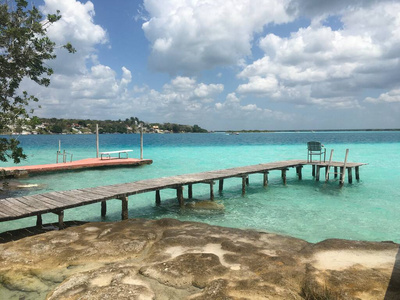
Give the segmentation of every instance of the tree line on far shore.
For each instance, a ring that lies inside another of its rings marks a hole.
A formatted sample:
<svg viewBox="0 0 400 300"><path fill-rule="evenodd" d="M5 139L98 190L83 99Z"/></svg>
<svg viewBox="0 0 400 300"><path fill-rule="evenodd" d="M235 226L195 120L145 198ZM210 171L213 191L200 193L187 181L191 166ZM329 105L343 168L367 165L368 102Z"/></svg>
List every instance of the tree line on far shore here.
<svg viewBox="0 0 400 300"><path fill-rule="evenodd" d="M113 133L119 133L123 134L128 133L138 133L140 130L140 126L142 127L144 132L151 133L204 133L209 132L197 125L185 125L173 123L149 123L142 121L136 117L131 117L124 120L101 120L79 119L40 118L38 117L34 117L22 125L12 126L0 133L29 134L91 134L96 132L96 124L98 125L100 134Z"/></svg>

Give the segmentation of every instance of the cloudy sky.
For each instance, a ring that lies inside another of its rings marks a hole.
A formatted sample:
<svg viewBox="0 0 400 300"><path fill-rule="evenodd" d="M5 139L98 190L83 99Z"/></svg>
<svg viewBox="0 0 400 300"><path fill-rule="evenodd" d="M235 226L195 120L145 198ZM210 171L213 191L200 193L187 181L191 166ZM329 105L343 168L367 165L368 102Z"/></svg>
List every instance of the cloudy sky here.
<svg viewBox="0 0 400 300"><path fill-rule="evenodd" d="M58 44L71 42L78 52L68 55L65 50L57 49L57 59L48 63L55 70L50 87L40 88L25 80L23 87L39 96L41 109L36 110L36 115L43 117L98 119L124 119L133 116L148 122L171 122L191 125L196 124L210 130L243 129L333 129L400 128L400 1L370 0L146 0L91 0L31 0L45 14L60 10L63 18L49 29L48 34Z"/></svg>

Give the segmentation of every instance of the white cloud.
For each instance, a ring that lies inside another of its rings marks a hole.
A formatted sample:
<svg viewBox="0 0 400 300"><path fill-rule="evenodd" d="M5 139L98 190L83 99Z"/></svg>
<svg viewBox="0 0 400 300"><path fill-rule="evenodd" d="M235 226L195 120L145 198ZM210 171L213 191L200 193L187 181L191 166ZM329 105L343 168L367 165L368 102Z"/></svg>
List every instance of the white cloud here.
<svg viewBox="0 0 400 300"><path fill-rule="evenodd" d="M167 0L163 1L153 0L145 0L144 5L149 14L149 19L142 27L152 47L152 52L150 58L150 64L156 70L175 74L180 73L189 74L221 65L235 64L243 57L251 54L251 43L255 32L261 32L266 24L273 23L279 24L290 21L291 17L286 12L287 0L243 0L239 1L233 0L185 0L179 1Z"/></svg>
<svg viewBox="0 0 400 300"><path fill-rule="evenodd" d="M59 47L69 41L78 52L70 54L64 49L56 49L57 58L47 63L55 70L51 78L51 85L47 88L38 86L27 80L23 81L22 88L39 97L42 108L36 111L38 115L51 117L55 116L60 117L97 117L101 111L107 109L111 111L117 107L117 102L127 96L127 87L132 77L131 72L123 66L121 79L118 79L116 72L109 67L99 63L96 53L97 46L108 42L106 31L100 26L94 23L95 12L93 3L88 0L85 4L75 0L44 0L44 5L40 7L43 14L51 14L59 10L62 16L60 20L48 27L47 34Z"/></svg>
<svg viewBox="0 0 400 300"><path fill-rule="evenodd" d="M279 90L277 78L273 75L268 75L265 77L255 76L249 77L249 83L240 85L237 89L238 93L245 94L250 93L262 96L269 95L273 94Z"/></svg>
<svg viewBox="0 0 400 300"><path fill-rule="evenodd" d="M238 124L243 124L244 120L246 120L252 124L257 124L258 128L266 128L272 124L277 121L290 121L290 114L286 114L281 112L275 111L268 109L264 109L259 107L255 104L242 105L241 100L235 93L231 93L227 95L225 102L221 103L222 102L215 103L215 107L221 126L231 127L235 128L235 123L237 128ZM242 128L251 129L252 127L245 126Z"/></svg>
<svg viewBox="0 0 400 300"><path fill-rule="evenodd" d="M379 97L375 98L371 97L366 97L365 100L366 102L377 103L396 103L394 102L400 103L400 89L395 89L386 93L382 93Z"/></svg>
<svg viewBox="0 0 400 300"><path fill-rule="evenodd" d="M195 78L177 76L168 83L163 86L162 91L157 91L153 89L144 89L137 88L134 90L142 95L132 94L132 103L135 103L135 107L140 108L141 113L151 115L159 121L168 122L175 122L178 120L185 120L189 123L192 123L192 120L198 120L204 117L210 110L210 103L214 102L218 95L223 91L224 87L222 84L212 84L198 83Z"/></svg>
<svg viewBox="0 0 400 300"><path fill-rule="evenodd" d="M56 72L66 74L85 73L87 63L89 58L97 59L94 54L96 45L107 43L107 33L102 27L94 23L93 17L95 16L94 6L92 2L88 1L84 4L75 0L45 0L45 5L40 7L43 14L52 14L59 10L63 18L49 26L47 34L50 39L60 46L70 42L77 51L76 53L70 54L64 49L57 49L56 54L58 59L49 62Z"/></svg>
<svg viewBox="0 0 400 300"><path fill-rule="evenodd" d="M263 57L246 66L237 77L249 81L236 89L239 94L268 96L271 101L293 102L304 105L314 105L339 108L360 107L359 101L363 99L364 92L369 89L389 90L398 83L400 76L398 71L400 47L400 34L398 29L400 24L400 3L392 2L370 2L365 7L354 5L348 10L344 10L343 2L338 11L342 14L340 18L343 23L343 29L336 30L324 25L324 19L319 15L318 22L313 22L306 28L301 28L286 38L272 34L268 34L259 41L259 46L265 53ZM333 5L330 10L337 6ZM270 79L274 78L276 82Z"/></svg>

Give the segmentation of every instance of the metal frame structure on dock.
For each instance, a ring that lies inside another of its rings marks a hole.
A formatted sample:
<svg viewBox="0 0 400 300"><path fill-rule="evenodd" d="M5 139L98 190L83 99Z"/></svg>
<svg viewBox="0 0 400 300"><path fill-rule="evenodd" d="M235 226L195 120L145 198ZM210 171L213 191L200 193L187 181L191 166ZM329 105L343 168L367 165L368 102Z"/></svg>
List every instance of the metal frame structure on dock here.
<svg viewBox="0 0 400 300"><path fill-rule="evenodd" d="M348 182L352 184L352 169L355 168L355 174L357 181L359 178L359 167L366 164L362 163L331 162L308 162L305 160L290 160L220 170L175 176L144 180L128 183L65 191L52 192L35 195L30 195L21 197L0 199L0 222L18 219L31 216L37 216L37 226L42 226L42 220L41 215L47 213L54 213L58 215L60 229L64 226L63 222L64 216L64 210L94 203L101 202L101 215L105 217L107 209L106 200L119 199L122 203L122 208L121 219L128 219L128 196L142 193L155 191L155 201L157 206L161 204L160 190L165 189L176 189L177 193L177 197L180 207L184 206L183 187L188 185L188 198L193 198L193 192L192 188L194 184L203 183L209 184L210 188L210 199L214 201L214 182L219 180L219 191L223 190L224 179L233 178L238 177L242 179L242 194L244 195L246 191L246 187L249 183L249 175L254 174L263 174L263 185L268 186L268 173L275 170L281 171L281 176L284 184L286 184L286 173L289 168L296 168L296 172L299 179L302 179L302 169L304 165L312 165L312 174L318 182L320 173L320 169L324 168L328 171L330 167L334 167L337 174L337 168L340 168L340 184L343 185L344 175L346 168L348 171Z"/></svg>

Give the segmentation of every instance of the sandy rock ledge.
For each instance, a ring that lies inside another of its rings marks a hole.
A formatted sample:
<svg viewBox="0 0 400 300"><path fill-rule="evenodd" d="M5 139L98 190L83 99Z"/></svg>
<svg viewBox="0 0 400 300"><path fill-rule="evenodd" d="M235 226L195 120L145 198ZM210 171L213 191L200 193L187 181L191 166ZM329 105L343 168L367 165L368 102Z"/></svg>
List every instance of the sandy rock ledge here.
<svg viewBox="0 0 400 300"><path fill-rule="evenodd" d="M328 240L315 244L294 238L250 230L226 228L191 222L182 222L171 219L153 220L134 219L115 223L90 223L60 231L49 232L0 245L0 299L197 299L400 299L400 262L399 245L391 242L380 243L339 240Z"/></svg>

